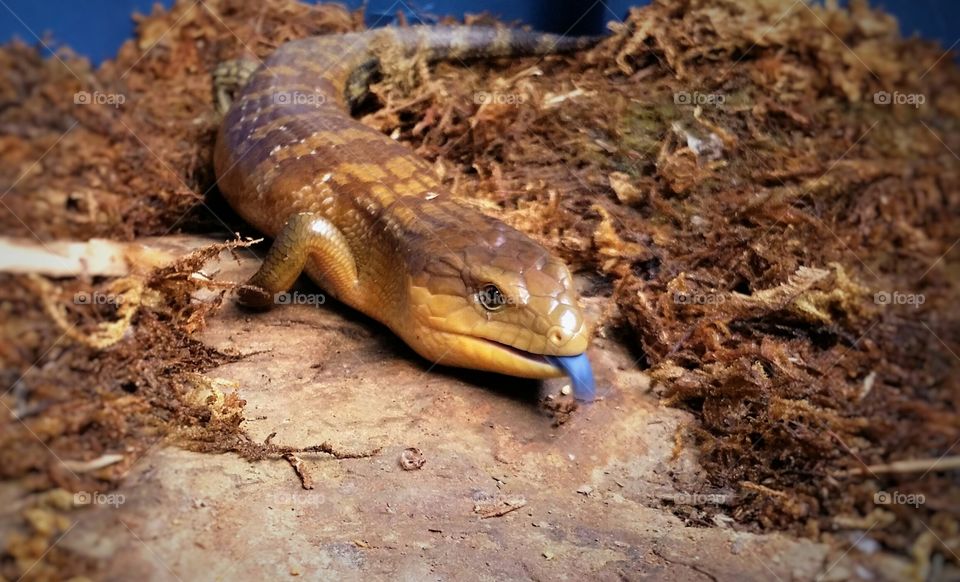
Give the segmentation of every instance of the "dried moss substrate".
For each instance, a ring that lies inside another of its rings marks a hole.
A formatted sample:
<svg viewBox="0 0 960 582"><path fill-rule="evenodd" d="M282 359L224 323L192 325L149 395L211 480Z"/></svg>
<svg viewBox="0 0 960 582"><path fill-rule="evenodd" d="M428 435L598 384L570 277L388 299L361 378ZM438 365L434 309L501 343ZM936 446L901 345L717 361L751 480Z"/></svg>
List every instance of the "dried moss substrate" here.
<svg viewBox="0 0 960 582"><path fill-rule="evenodd" d="M692 410L700 421L685 441L699 447L710 477L704 491L735 489L739 496L731 517L760 529L779 528L820 539L864 529L888 548L912 551L922 572L933 552L956 561L960 491L957 471L885 472L865 467L905 459L935 459L952 453L960 435L958 355L956 239L960 232L960 165L957 158L958 75L949 55L931 44L899 38L893 18L855 2L850 11L784 2L692 2L662 2L634 11L609 40L568 69L565 60L528 61L504 71L442 65L411 94L389 81L378 88L385 106L367 121L412 143L452 178L456 192L494 202L488 208L557 249L573 264L604 276L594 291L603 294L610 284L617 308L601 328L637 345L638 365L650 370L664 403ZM875 495L886 490L925 495L922 508L876 504ZM676 507L692 523L711 523L718 507ZM497 92L522 104L474 105L477 92ZM882 92L925 97L924 105L884 104Z"/></svg>
<svg viewBox="0 0 960 582"><path fill-rule="evenodd" d="M222 291L222 286L205 284L188 276L222 248L212 247L163 270L132 275L124 280L53 280L0 274L0 370L5 390L0 399L5 420L0 426L0 479L20 479L26 489L41 492L22 510L23 532L4 540L0 556L0 579L17 579L28 570L32 580L53 580L95 572L97 567L53 544L71 524L60 512L73 504L68 491L109 491L153 447L168 441L210 452L234 450L251 457L263 454L239 430L244 405L229 386L219 386L198 374L236 357L212 351L190 337L223 297L199 303L190 299L199 286ZM116 59L95 70L64 48L53 58L43 58L37 48L14 42L0 50L0 202L0 220L5 234L45 240L102 237L123 240L190 229L198 232L227 231L222 207L211 213L204 196L214 185L211 158L217 120L211 101L210 72L218 61L254 49L263 55L289 38L354 29L360 17L333 6L312 7L284 1L255 6L241 2L180 2L174 9L137 17L136 38L124 44ZM123 460L99 469L81 470L59 460L98 459L123 450ZM117 303L76 305L75 293L122 298Z"/></svg>
<svg viewBox="0 0 960 582"><path fill-rule="evenodd" d="M699 448L710 479L703 491L737 490L732 516L743 528L780 529L821 539L867 530L888 549L911 553L921 566L960 554L958 472L861 472L864 465L958 454L960 427L957 238L960 234L960 79L952 57L926 42L900 39L892 18L855 1L849 10L782 1L720 2L677 0L635 10L603 45L581 56L484 63L390 66L364 119L432 159L452 190L544 241L595 283L588 293L612 298L599 331L635 346L638 366L650 370L663 403L690 409L698 420L682 444ZM124 239L179 230L209 232L240 228L214 195L210 160L215 124L209 74L216 62L251 51L263 57L288 38L358 29L361 18L332 6L312 7L276 0L255 5L236 1L186 2L139 19L137 37L95 72L78 58L41 59L34 49L14 44L0 51L0 186L6 191L0 217L6 233L50 239L101 236ZM212 305L197 306L186 299L192 284L169 273L140 279L138 308L121 340L105 349L69 339L49 315L76 291L109 290L112 281L43 281L7 277L2 286L4 380L16 388L1 400L24 418L1 425L4 478L28 478L35 489L81 486L57 470L46 447L64 458L91 458L123 441L134 459L161 436L188 426L188 441L207 451L242 447L240 402L223 403L222 415L191 401L193 375L224 360L189 339ZM64 311L64 319L88 335L123 316L121 305ZM73 102L77 91L125 95L121 106L82 106ZM40 543L8 546L2 574L17 574L16 561L44 549ZM926 495L922 506L875 504L878 490ZM710 523L721 506L673 507L693 524ZM875 103L876 92L925 96L922 106ZM95 473L101 487L123 473L121 464ZM56 528L35 528L41 538L55 537ZM883 304L883 297L912 303Z"/></svg>

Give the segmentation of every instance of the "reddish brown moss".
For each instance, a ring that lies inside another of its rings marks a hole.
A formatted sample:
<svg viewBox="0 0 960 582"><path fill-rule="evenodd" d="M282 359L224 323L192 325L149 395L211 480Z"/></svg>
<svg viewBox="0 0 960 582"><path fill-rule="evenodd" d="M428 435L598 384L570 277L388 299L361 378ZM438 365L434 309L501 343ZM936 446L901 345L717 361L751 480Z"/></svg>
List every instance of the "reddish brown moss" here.
<svg viewBox="0 0 960 582"><path fill-rule="evenodd" d="M435 163L451 189L544 241L594 282L590 292L611 298L605 327L629 337L664 402L694 411L698 423L683 442L698 445L711 485L740 495L732 514L741 524L818 536L865 516L885 523L870 532L891 548L906 550L931 527L953 551L933 548L953 560L957 552L957 473L846 476L863 464L945 455L960 436L956 240L960 211L960 131L960 80L952 58L926 42L901 39L891 18L854 1L849 11L793 3L677 1L635 10L604 44L584 56L416 67L373 88L381 103L364 121L410 144ZM189 1L138 19L137 37L95 72L77 57L41 60L33 49L12 44L0 52L0 66L10 72L0 84L0 186L11 189L0 210L4 232L44 238L130 237L186 228L209 233L225 226L199 203L203 199L239 229L214 195L210 160L215 124L209 73L218 61L251 51L262 56L287 39L359 28L359 16L330 6L311 7L281 0L257 4L205 1L208 11ZM188 333L203 321L181 286L151 282L165 300L138 315L122 345L104 352L64 342L23 279L6 279L2 306L8 322L0 342L4 378L10 385L40 359L4 402L27 411L44 410L2 427L4 477L29 476L39 490L72 479L53 470L46 447L24 435L27 425L54 451L94 456L119 442L140 451L173 428L200 450L242 449L250 444L237 431L242 402L225 402L222 415L184 399L191 375L224 359L192 341ZM928 495L923 507L883 506L877 518L874 491L897 488ZM77 106L72 96L82 90L125 95L120 107ZM925 95L922 107L877 105L877 91ZM876 304L876 292L925 297L921 306ZM477 92L505 94L505 102L481 104ZM59 282L66 295L81 283ZM681 101L703 100L699 110Z"/></svg>

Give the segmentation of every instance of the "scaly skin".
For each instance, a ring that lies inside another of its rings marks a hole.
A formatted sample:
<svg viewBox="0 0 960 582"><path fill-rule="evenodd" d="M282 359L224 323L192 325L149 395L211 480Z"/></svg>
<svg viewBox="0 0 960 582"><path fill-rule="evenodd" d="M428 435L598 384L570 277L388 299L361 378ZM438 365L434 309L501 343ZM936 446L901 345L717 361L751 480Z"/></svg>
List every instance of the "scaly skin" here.
<svg viewBox="0 0 960 582"><path fill-rule="evenodd" d="M441 185L428 164L403 145L349 117L349 104L362 94L378 57L426 51L428 59L539 54L580 49L594 39L561 39L552 35L467 27L416 27L307 38L282 45L237 93L220 129L215 150L215 166L222 192L233 208L253 226L276 240L264 265L249 283L263 292L249 290L240 298L251 304L267 304L274 293L286 291L302 270L334 297L384 323L422 356L437 363L533 378L555 377L565 373L541 356L574 356L585 352L590 337L567 266L532 239L503 223L458 204ZM490 285L502 292L499 300Z"/></svg>

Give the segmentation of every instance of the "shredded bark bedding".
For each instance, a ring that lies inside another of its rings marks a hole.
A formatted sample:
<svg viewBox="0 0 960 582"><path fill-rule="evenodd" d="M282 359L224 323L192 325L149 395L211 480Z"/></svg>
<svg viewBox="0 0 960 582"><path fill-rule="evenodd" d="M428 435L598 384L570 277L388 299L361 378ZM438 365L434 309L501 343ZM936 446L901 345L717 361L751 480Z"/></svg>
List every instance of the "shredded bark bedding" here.
<svg viewBox="0 0 960 582"><path fill-rule="evenodd" d="M593 283L586 293L610 299L597 333L620 338L635 350L637 366L650 372L663 404L689 409L697 419L681 444L698 447L708 478L703 489L738 491L731 517L747 530L784 530L822 540L850 528L867 530L886 547L928 564L936 553L956 563L960 549L958 468L960 328L957 315L960 220L960 79L952 56L930 43L900 37L893 17L854 0L847 9L777 0L740 2L679 0L634 9L600 46L582 55L426 66L420 59L388 63L361 113L364 122L408 144L433 163L452 191L543 241ZM36 48L13 42L0 51L0 221L7 234L50 240L101 237L124 240L173 232L232 232L243 228L217 195L210 160L216 125L210 74L218 61L252 53L262 58L287 39L362 29L362 16L333 5L212 0L136 16L137 36L97 70L64 48L48 59ZM59 469L55 457L95 459L123 442L132 460L165 435L196 449L258 455L239 429L243 402L201 383L196 374L230 359L190 339L219 301L199 305L189 297L203 253L162 272L126 281L2 276L2 376L10 390L0 400L13 416L0 427L0 475L38 491L90 487ZM17 577L19 563L46 546L27 536L7 543L0 575ZM64 307L74 293L100 291L129 298L120 304ZM712 524L720 506L674 507L692 524ZM107 486L123 474L123 462L81 475ZM884 504L880 496L892 490L925 496L922 505ZM27 519L37 540L55 536L56 526Z"/></svg>

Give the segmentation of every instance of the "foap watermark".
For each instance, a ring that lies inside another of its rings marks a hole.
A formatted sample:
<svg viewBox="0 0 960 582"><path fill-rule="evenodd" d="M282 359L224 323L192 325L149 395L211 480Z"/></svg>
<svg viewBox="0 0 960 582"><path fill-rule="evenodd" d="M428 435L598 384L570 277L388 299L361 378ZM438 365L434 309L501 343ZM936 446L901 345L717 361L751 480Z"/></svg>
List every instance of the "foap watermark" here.
<svg viewBox="0 0 960 582"><path fill-rule="evenodd" d="M285 492L283 491L273 491L268 494L266 498L267 505L273 507L296 507L319 506L326 503L326 497L322 494L312 491Z"/></svg>
<svg viewBox="0 0 960 582"><path fill-rule="evenodd" d="M73 100L75 105L104 105L111 106L118 108L126 102L126 95L119 93L108 93L97 91L90 92L86 91L79 91L74 93Z"/></svg>
<svg viewBox="0 0 960 582"><path fill-rule="evenodd" d="M507 105L519 105L524 104L527 100L527 96L521 93L495 92L478 91L474 93L473 98L475 104L480 105L488 104Z"/></svg>
<svg viewBox="0 0 960 582"><path fill-rule="evenodd" d="M677 505L689 505L693 506L712 505L725 505L731 502L733 499L732 495L717 493L700 493L676 492L660 495L661 499L671 501Z"/></svg>
<svg viewBox="0 0 960 582"><path fill-rule="evenodd" d="M725 104L725 95L722 93L702 93L698 91L691 92L683 91L678 91L673 94L674 103L678 105L711 106L719 107Z"/></svg>
<svg viewBox="0 0 960 582"><path fill-rule="evenodd" d="M901 293L897 291L887 292L889 291L882 291L874 294L874 303L878 305L907 305L917 308L925 303L925 295L921 294Z"/></svg>
<svg viewBox="0 0 960 582"><path fill-rule="evenodd" d="M501 292L499 288L492 284L489 284L482 287L473 295L473 300L489 311L497 311L516 302L512 297Z"/></svg>
<svg viewBox="0 0 960 582"><path fill-rule="evenodd" d="M706 293L684 292L674 292L672 295L673 302L678 305L715 305L723 303L726 299L726 295L722 293Z"/></svg>
<svg viewBox="0 0 960 582"><path fill-rule="evenodd" d="M119 305L123 303L124 299L123 295L97 292L79 292L74 294L73 301L75 305Z"/></svg>
<svg viewBox="0 0 960 582"><path fill-rule="evenodd" d="M125 503L125 496L120 493L110 493L79 491L74 494L74 506L100 505L111 506L116 508Z"/></svg>
<svg viewBox="0 0 960 582"><path fill-rule="evenodd" d="M327 96L321 92L287 91L279 92L273 94L272 98L274 105L301 105L317 107L326 104Z"/></svg>
<svg viewBox="0 0 960 582"><path fill-rule="evenodd" d="M317 293L304 293L297 291L283 293L276 293L274 296L274 303L278 305L323 305L325 302L325 295Z"/></svg>
<svg viewBox="0 0 960 582"><path fill-rule="evenodd" d="M926 103L926 96L921 93L902 93L896 90L892 93L885 91L878 91L873 94L873 102L878 105L906 105L918 108Z"/></svg>
<svg viewBox="0 0 960 582"><path fill-rule="evenodd" d="M925 497L923 494L905 493L898 491L877 491L874 496L874 503L878 505L910 505L916 508L925 503Z"/></svg>

